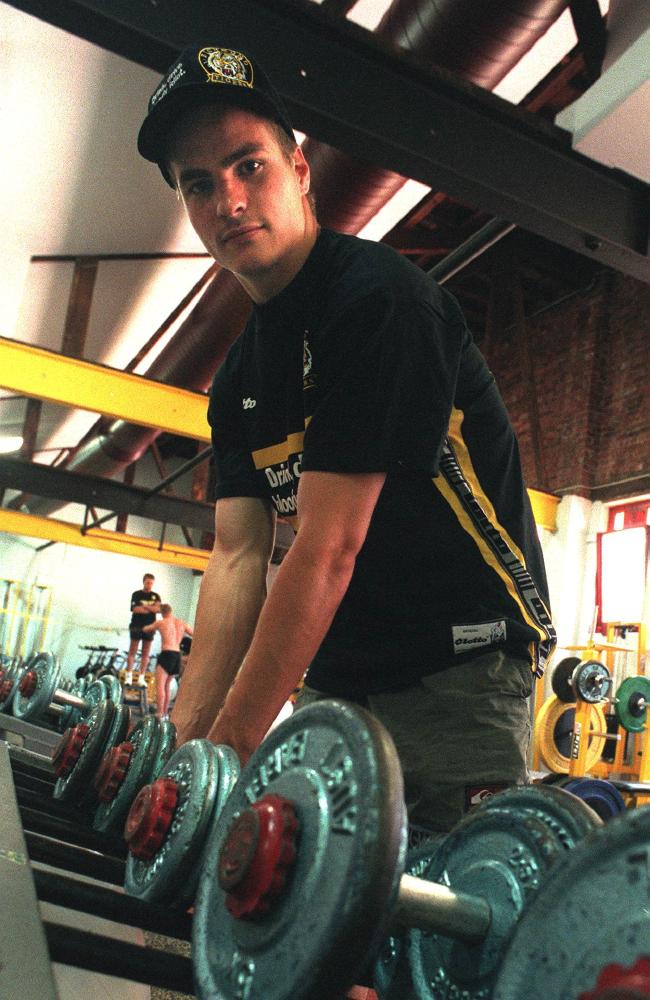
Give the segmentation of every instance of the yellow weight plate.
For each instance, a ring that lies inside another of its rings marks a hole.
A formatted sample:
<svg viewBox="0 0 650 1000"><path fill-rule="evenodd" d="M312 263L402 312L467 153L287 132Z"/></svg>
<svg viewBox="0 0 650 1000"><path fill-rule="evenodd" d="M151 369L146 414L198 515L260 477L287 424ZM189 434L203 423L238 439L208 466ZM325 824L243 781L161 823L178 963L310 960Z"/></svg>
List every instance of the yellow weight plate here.
<svg viewBox="0 0 650 1000"><path fill-rule="evenodd" d="M535 747L542 761L554 773L568 773L570 758L562 753L557 743L558 727L563 734L571 730L571 717L562 718L569 712L575 714L575 706L560 700L553 694L542 706L535 721L534 734ZM605 746L605 735L607 729L604 711L600 704L592 704L589 727L589 744L587 752L586 768L588 772L601 757Z"/></svg>

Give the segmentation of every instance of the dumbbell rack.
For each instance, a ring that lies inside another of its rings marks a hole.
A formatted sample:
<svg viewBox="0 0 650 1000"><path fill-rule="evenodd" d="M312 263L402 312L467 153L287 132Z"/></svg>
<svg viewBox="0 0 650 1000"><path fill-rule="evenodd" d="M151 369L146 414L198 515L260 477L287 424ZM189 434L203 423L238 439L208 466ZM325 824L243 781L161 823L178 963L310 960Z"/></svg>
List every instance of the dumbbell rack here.
<svg viewBox="0 0 650 1000"><path fill-rule="evenodd" d="M38 907L39 900L138 929L182 940L191 940L191 917L186 913L156 907L122 893L126 848L122 839L98 833L80 820L80 812L52 799L54 774L48 759L23 748L0 741L0 895L7 914L0 922L0 952L4 964L0 969L0 996L23 997L28 976L30 994L42 1000L59 1000L51 962L58 963L193 995L192 963L187 957L42 919ZM108 884L99 885L83 880L89 878Z"/></svg>

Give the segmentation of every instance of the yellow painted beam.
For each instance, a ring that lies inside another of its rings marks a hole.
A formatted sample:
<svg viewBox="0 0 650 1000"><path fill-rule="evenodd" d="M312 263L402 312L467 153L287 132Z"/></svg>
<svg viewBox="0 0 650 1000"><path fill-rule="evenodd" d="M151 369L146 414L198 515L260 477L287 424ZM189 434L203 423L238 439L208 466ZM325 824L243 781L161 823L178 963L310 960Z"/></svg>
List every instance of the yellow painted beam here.
<svg viewBox="0 0 650 1000"><path fill-rule="evenodd" d="M51 518L46 518L2 508L0 512L0 532L16 535L37 538L124 555L133 556L190 569L205 571L210 553L206 550L165 543L161 549L156 540L109 531L99 528L92 529L82 534L80 526Z"/></svg>
<svg viewBox="0 0 650 1000"><path fill-rule="evenodd" d="M208 398L204 395L97 364L66 356L6 338L0 338L0 386L27 396L98 413L110 417L203 441L210 441L210 430L207 420Z"/></svg>
<svg viewBox="0 0 650 1000"><path fill-rule="evenodd" d="M532 508L534 518L538 527L543 527L550 531L555 531L557 527L557 509L560 502L560 498L548 493L532 489L528 489L528 493Z"/></svg>

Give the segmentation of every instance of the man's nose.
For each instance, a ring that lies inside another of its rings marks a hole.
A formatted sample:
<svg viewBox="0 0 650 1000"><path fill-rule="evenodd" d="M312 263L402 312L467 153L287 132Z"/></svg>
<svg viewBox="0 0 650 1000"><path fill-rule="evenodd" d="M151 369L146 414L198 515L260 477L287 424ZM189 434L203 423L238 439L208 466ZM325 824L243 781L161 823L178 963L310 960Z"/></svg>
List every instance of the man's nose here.
<svg viewBox="0 0 650 1000"><path fill-rule="evenodd" d="M231 180L226 182L220 187L217 197L217 211L220 216L226 218L231 218L240 215L244 210L246 206L246 198L244 185L237 181Z"/></svg>

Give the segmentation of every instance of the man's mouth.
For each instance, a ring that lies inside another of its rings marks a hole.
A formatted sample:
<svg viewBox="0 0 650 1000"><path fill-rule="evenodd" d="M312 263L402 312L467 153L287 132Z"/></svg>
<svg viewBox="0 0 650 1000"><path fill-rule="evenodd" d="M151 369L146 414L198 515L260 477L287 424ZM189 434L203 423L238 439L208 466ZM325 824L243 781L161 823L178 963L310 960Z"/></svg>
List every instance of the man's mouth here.
<svg viewBox="0 0 650 1000"><path fill-rule="evenodd" d="M241 239L261 230L262 226L258 224L252 224L243 226L227 231L222 237L221 242L224 244Z"/></svg>

